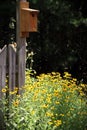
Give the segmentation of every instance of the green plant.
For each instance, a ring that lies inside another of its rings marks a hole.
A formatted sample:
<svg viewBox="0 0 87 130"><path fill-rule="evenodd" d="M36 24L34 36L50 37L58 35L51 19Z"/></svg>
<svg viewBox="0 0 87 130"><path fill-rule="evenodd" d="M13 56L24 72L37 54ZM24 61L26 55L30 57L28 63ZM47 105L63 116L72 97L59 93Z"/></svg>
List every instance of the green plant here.
<svg viewBox="0 0 87 130"><path fill-rule="evenodd" d="M82 91L81 87L79 87L76 83L77 80L71 77L71 75L66 72L65 72L63 77L61 77L60 73L56 72L57 73L54 72L46 74L40 74L42 75L35 77L37 78L32 78L29 76L29 72L27 70L26 75L26 83L24 87L22 89L23 92L21 96L19 95L15 95L15 90L12 94L12 92L10 92L11 95L14 94L14 98L13 99L10 103L9 108L9 119L6 119L5 117L6 126L6 130L23 130L21 129L28 130L85 130L87 123L87 108L86 99L84 94Z"/></svg>

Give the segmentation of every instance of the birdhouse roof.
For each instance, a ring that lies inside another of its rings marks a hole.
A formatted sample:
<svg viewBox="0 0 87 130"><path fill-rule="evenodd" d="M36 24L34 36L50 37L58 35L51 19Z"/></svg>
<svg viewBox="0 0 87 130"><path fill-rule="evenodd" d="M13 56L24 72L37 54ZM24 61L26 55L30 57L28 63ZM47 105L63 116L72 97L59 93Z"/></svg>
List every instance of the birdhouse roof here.
<svg viewBox="0 0 87 130"><path fill-rule="evenodd" d="M39 10L32 9L28 8L23 8L21 9L27 11L32 12L39 13Z"/></svg>

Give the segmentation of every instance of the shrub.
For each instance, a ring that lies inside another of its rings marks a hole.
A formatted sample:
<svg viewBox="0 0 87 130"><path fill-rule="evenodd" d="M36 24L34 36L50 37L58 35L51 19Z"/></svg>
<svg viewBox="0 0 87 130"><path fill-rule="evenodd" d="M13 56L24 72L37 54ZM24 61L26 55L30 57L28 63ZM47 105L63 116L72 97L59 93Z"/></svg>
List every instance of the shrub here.
<svg viewBox="0 0 87 130"><path fill-rule="evenodd" d="M19 95L15 95L14 93L15 91L12 93L11 94L11 95L14 94L14 96L13 100L10 102L9 109L9 119L5 118L6 126L6 130L53 130L85 130L85 129L87 125L87 107L85 95L82 91L82 88L78 85L76 84L77 80L71 77L71 75L66 72L65 72L63 77L61 77L60 73L56 72L57 73L54 72L46 74L40 74L42 75L35 77L37 78L32 78L29 76L29 72L27 70L26 75L26 83L22 90L23 91L21 96Z"/></svg>

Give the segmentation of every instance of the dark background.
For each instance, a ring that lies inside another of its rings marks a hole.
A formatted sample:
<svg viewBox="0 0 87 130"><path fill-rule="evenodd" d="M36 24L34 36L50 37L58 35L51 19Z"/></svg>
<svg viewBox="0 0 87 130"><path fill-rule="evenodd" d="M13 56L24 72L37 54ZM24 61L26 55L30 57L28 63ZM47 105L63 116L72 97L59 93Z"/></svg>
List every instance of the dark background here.
<svg viewBox="0 0 87 130"><path fill-rule="evenodd" d="M67 71L70 73L79 80L84 82L87 83L87 4L86 0L72 0L74 1L68 0L48 0L50 1L42 0L44 1L38 0L30 0L30 7L33 8L40 10L40 12L38 18L38 32L36 33L30 33L30 37L27 40L28 44L27 48L29 54L32 50L33 51L35 55L33 57L34 62L33 65L33 69L36 70L37 74L44 73L52 72L53 71L57 71L61 73L65 72L63 71ZM15 41L16 37L16 1L14 0L3 0L5 1L0 1L0 48L1 48L6 44L12 43ZM31 66L30 65L30 59L28 56L27 61L27 67Z"/></svg>

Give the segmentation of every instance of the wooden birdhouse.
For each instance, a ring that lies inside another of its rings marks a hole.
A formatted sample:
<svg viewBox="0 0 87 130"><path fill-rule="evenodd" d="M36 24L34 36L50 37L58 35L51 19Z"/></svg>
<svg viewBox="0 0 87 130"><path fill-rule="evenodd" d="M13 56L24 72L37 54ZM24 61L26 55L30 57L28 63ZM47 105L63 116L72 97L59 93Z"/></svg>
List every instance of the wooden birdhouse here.
<svg viewBox="0 0 87 130"><path fill-rule="evenodd" d="M20 36L23 37L28 37L29 36L29 32L37 32L37 24L38 18L37 20L38 14L39 11L34 9L30 9L29 6L29 2L20 2Z"/></svg>

